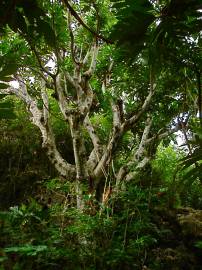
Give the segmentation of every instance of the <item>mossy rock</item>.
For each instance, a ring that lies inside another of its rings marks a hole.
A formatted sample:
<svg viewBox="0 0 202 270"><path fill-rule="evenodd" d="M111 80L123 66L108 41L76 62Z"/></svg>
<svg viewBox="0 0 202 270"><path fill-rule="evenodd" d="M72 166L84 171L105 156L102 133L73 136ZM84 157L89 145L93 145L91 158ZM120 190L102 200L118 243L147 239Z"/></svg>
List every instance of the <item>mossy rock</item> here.
<svg viewBox="0 0 202 270"><path fill-rule="evenodd" d="M182 230L182 234L185 236L191 236L196 239L201 239L202 237L202 210L197 210L190 208L181 208L183 209L178 209L177 214L177 220Z"/></svg>

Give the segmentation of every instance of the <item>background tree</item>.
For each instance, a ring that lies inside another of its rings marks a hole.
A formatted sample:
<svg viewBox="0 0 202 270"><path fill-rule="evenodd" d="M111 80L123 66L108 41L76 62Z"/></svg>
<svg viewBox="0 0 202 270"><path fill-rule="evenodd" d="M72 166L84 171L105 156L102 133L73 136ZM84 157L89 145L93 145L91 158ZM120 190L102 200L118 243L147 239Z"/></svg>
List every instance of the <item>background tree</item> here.
<svg viewBox="0 0 202 270"><path fill-rule="evenodd" d="M137 38L141 45L135 62L128 66L123 62L119 62L119 54L113 45L105 44L111 42L101 35L110 30L111 24L115 22L113 15L106 12L110 4L107 0L101 4L93 1L85 2L53 2L47 1L26 3L19 1L12 8L12 20L7 16L4 22L8 24L4 29L5 35L1 43L2 59L1 81L14 79L20 84L18 88L10 87L3 92L14 93L27 104L27 108L31 114L32 122L41 130L43 146L50 160L62 177L69 181L75 181L77 192L77 205L80 209L83 204L81 199L82 185L87 185L90 190L95 190L97 199L102 200L106 185L113 173L113 185L118 184L122 181L134 180L138 171L146 168L156 151L158 145L161 140L180 129L188 122L189 109L186 103L187 94L183 95L183 90L178 75L190 86L183 63L185 57L178 54L181 60L178 67L179 71L175 82L173 75L177 71L170 58L157 68L151 52L153 45L152 40L156 40L155 44L160 44L158 31L162 32L163 40L167 40L166 30L164 20L169 19L169 14L161 18L150 12L158 4L146 1L141 2L137 1L132 4L128 17L136 15L135 19L139 23L145 15L144 31L135 26L136 36L142 33L142 38ZM50 101L52 97L57 102L60 114L70 133L72 142L69 146L73 152L73 158L68 161L63 157L56 142L51 120L52 110ZM119 148L126 133L131 142L129 155L126 162L120 164L119 160L122 153ZM114 7L121 7L115 29L121 27L128 31L124 24L126 12L129 6L121 2ZM100 134L103 117L107 118L109 128L102 138ZM147 29L151 26L151 43L143 42L148 35ZM173 10L170 5L161 4L157 7L163 10ZM192 49L188 40L185 45L186 49L185 53ZM161 19L161 24L155 24L156 17ZM176 20L180 25L182 11ZM182 32L182 41L186 42L185 32ZM172 38L168 38L167 50ZM32 13L27 13L30 8L34 9ZM188 65L193 63L187 59ZM174 48L181 49L182 45ZM182 10L186 14L186 7ZM178 116L178 122L174 121Z"/></svg>

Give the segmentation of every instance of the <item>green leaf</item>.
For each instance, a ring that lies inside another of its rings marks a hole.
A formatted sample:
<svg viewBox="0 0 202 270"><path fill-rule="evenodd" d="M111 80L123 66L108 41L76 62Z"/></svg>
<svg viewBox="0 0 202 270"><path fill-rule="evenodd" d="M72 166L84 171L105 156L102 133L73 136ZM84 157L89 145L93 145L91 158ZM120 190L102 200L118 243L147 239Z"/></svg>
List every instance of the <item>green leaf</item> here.
<svg viewBox="0 0 202 270"><path fill-rule="evenodd" d="M6 89L10 86L9 85L4 83L0 83L0 89Z"/></svg>
<svg viewBox="0 0 202 270"><path fill-rule="evenodd" d="M9 95L7 94L0 94L0 99L2 99L6 97L7 96Z"/></svg>
<svg viewBox="0 0 202 270"><path fill-rule="evenodd" d="M18 28L25 34L27 33L27 25L25 19L21 13L22 12L17 11L15 17L15 21Z"/></svg>
<svg viewBox="0 0 202 270"><path fill-rule="evenodd" d="M0 75L0 80L5 82L9 82L13 80L13 78L9 76L7 76L3 77L5 76L1 77Z"/></svg>
<svg viewBox="0 0 202 270"><path fill-rule="evenodd" d="M16 116L13 110L13 103L10 101L5 100L4 102L4 100L0 102L0 120L5 119L12 119L16 118ZM7 95L0 95L0 99L2 99Z"/></svg>
<svg viewBox="0 0 202 270"><path fill-rule="evenodd" d="M5 66L4 66L2 71L0 71L0 77L3 76L3 77L14 74L17 70L18 66L15 62L11 63L6 63Z"/></svg>
<svg viewBox="0 0 202 270"><path fill-rule="evenodd" d="M12 102L8 101L3 101L5 102L0 102L0 109L8 109L13 108L13 106Z"/></svg>
<svg viewBox="0 0 202 270"><path fill-rule="evenodd" d="M198 248L202 249L202 241L197 241L199 242L196 242L195 246Z"/></svg>
<svg viewBox="0 0 202 270"><path fill-rule="evenodd" d="M44 35L44 37L48 45L51 45L49 46L54 47L56 38L52 28L51 27L48 23L41 20L40 22L39 20L39 24L37 28L37 29L39 33L39 34Z"/></svg>
<svg viewBox="0 0 202 270"><path fill-rule="evenodd" d="M15 113L11 110L7 109L0 109L0 120L5 119L15 119L16 117Z"/></svg>
<svg viewBox="0 0 202 270"><path fill-rule="evenodd" d="M19 246L9 247L4 249L4 252L9 253L19 253L24 254L28 256L35 256L38 254L36 253L41 253L43 251L47 250L47 246L45 245L40 245L36 246L30 245L27 245L23 246Z"/></svg>

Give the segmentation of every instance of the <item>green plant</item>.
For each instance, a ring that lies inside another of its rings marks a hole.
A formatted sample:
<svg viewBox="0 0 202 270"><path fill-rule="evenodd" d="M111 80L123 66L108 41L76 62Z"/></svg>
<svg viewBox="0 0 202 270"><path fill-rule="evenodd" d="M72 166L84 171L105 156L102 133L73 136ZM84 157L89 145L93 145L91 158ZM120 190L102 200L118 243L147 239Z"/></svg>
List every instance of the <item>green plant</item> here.
<svg viewBox="0 0 202 270"><path fill-rule="evenodd" d="M42 269L58 267L62 269L66 270L68 264L68 269L106 269L120 269L134 267L140 268L147 258L144 257L145 252L155 245L158 237L155 225L151 222L151 218L148 206L148 194L152 198L151 190L142 190L138 187L129 185L126 191L120 192L118 196L114 197L95 214L89 213L87 204L82 212L75 208L69 207L65 201L62 203L54 202L54 192L52 195L52 203L46 206L38 203L33 199L30 200L29 204L13 207L7 213L2 211L1 216L3 223L0 233L2 241L1 247L5 255L1 263L5 266L9 264L14 268L18 266L24 269L36 269ZM47 185L50 190L56 191L62 195L66 192L71 192L71 189L64 189L56 180L49 181Z"/></svg>
<svg viewBox="0 0 202 270"><path fill-rule="evenodd" d="M202 241L197 241L199 242L196 242L195 246L201 249L202 249Z"/></svg>
<svg viewBox="0 0 202 270"><path fill-rule="evenodd" d="M14 107L13 103L11 99L5 99L5 96L7 95L0 94L0 120L5 119L14 119L16 116L14 112ZM0 90L3 87L3 83L0 83ZM9 86L5 85L5 89L6 88Z"/></svg>

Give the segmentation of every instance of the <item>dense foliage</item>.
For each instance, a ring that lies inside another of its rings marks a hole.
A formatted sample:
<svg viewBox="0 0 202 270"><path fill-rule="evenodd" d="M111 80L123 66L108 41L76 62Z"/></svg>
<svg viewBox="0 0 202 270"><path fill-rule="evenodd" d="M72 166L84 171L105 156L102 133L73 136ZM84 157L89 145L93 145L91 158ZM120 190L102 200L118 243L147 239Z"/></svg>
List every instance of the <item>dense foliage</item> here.
<svg viewBox="0 0 202 270"><path fill-rule="evenodd" d="M8 0L0 3L0 187L0 269L141 269L194 269L201 269L202 217L202 144L201 35L202 21L200 0L184 0L158 1L140 0L64 1Z"/></svg>

